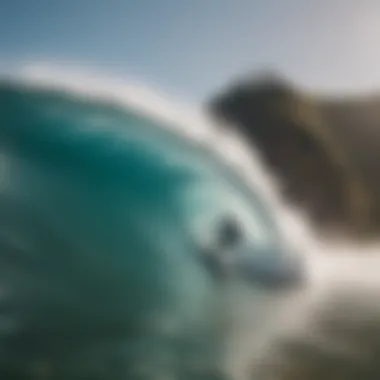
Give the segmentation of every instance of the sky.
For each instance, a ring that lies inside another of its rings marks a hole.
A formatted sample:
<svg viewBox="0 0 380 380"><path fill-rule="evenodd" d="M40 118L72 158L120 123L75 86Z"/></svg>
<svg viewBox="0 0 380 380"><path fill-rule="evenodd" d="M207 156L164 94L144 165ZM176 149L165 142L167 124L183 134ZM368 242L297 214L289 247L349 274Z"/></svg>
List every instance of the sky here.
<svg viewBox="0 0 380 380"><path fill-rule="evenodd" d="M376 0L0 0L0 64L5 67L16 67L21 64L39 61L65 62L98 69L108 74L138 78L168 92L193 101L203 101L234 78L264 68L277 69L301 85L324 92L365 91L380 87L380 1Z"/></svg>

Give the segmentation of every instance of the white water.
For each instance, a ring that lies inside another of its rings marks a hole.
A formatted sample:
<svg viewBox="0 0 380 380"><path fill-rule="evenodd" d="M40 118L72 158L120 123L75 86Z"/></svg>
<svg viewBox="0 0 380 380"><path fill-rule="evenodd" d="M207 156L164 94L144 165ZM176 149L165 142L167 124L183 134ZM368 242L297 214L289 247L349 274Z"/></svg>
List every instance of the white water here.
<svg viewBox="0 0 380 380"><path fill-rule="evenodd" d="M370 297L377 297L377 289L380 297L380 246L365 247L348 242L344 243L329 244L319 241L314 235L302 213L284 204L277 192L276 182L262 166L259 152L251 151L238 136L232 134L228 135L219 135L210 120L196 107L177 103L139 83L125 83L117 78L110 78L88 70L80 70L44 63L35 63L23 67L14 75L28 83L69 90L91 97L102 98L132 107L157 119L164 121L186 137L208 147L245 176L246 181L259 190L276 212L288 241L304 254L308 263L309 283L302 293L295 298L288 299L284 307L284 324L278 327L289 329L293 326L300 331L306 327L315 304L321 304L332 288L361 288L365 298L368 289L376 290ZM242 372L246 364L241 357L236 366ZM286 311L291 311L291 317L287 318ZM277 330L272 329L272 334Z"/></svg>

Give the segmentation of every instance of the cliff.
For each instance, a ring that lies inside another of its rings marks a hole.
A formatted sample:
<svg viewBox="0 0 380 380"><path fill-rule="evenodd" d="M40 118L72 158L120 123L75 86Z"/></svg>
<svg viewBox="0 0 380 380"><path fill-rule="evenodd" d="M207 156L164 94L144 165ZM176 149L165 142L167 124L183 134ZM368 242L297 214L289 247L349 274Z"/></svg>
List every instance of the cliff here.
<svg viewBox="0 0 380 380"><path fill-rule="evenodd" d="M227 119L229 127L238 129L245 137L261 151L266 164L282 185L281 192L286 200L306 211L319 232L330 235L332 231L359 239L380 238L380 176L376 175L380 164L380 98L372 97L355 99L333 98L310 93L303 91L292 83L277 75L267 74L254 76L231 85L223 92L216 95L207 106L215 117Z"/></svg>

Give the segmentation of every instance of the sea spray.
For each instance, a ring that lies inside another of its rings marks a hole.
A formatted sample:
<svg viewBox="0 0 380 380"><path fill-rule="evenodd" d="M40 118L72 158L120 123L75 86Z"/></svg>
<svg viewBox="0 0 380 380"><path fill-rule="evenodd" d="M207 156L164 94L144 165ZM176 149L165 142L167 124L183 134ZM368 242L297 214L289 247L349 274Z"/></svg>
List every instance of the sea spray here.
<svg viewBox="0 0 380 380"><path fill-rule="evenodd" d="M93 74L87 75L70 70L66 70L46 64L36 64L24 68L13 76L22 80L25 86L29 85L54 88L77 93L95 99L100 98L108 102L134 107L141 112L146 114L188 139L214 152L220 159L233 167L255 191L259 190L277 216L280 226L287 238L286 244L293 246L296 250L305 256L309 278L308 284L298 296L281 297L280 308L275 311L280 317L276 326L269 324L260 330L260 337L247 320L242 321L241 327L232 340L242 348L234 348L238 355L233 359L233 363L229 363L234 373L245 374L252 360L264 352L265 342L271 340L279 328L291 330L291 324L301 330L301 324L294 323L294 310L298 309L299 320L306 321L307 310L315 294L322 294L320 289L328 289L332 281L350 281L354 278L359 282L371 272L375 282L376 274L375 265L369 264L367 273L359 269L358 264L365 266L366 259L361 247L356 248L339 246L335 247L321 243L314 235L301 211L292 209L286 205L278 194L276 181L261 164L260 153L245 145L240 136L232 134L219 134L208 117L195 107L181 106L161 95L155 95L147 88L139 84L128 86L117 80L105 79ZM349 248L353 255L343 255ZM256 312L255 305L247 305L252 307L252 313ZM246 317L250 313L241 313ZM291 319L287 314L293 314ZM253 333L247 333L251 328ZM357 255L363 256L356 259Z"/></svg>

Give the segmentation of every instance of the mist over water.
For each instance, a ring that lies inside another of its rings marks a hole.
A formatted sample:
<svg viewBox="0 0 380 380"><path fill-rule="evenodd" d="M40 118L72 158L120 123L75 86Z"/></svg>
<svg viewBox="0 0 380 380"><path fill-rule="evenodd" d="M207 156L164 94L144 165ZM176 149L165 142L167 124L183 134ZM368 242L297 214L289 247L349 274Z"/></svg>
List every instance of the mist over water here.
<svg viewBox="0 0 380 380"><path fill-rule="evenodd" d="M269 325L259 333L253 330L251 337L247 332L249 321L241 322L246 324L235 337L239 341L239 349L234 348L235 352L233 367L235 372L240 372L244 379L248 366L265 354L267 345L276 345L276 337L291 333L299 336L303 334L308 338L313 335L316 309L320 310L335 302L331 295L336 293L360 293L359 298L372 300L380 295L380 245L363 246L350 241L330 242L322 242L312 231L306 218L300 210L295 210L284 203L278 193L276 179L272 177L261 164L260 153L249 148L238 136L232 133L222 135L208 117L197 106L178 103L161 94L157 94L148 87L136 82L124 83L120 80L98 75L88 70L69 69L47 63L38 63L25 66L11 75L27 83L72 91L91 97L102 97L108 101L127 105L160 120L188 139L207 147L234 167L254 188L260 192L278 216L279 222L289 244L306 259L308 275L304 289L281 300L278 313L281 318L276 319L276 325ZM328 339L322 340L320 344L330 344ZM256 306L251 304L253 313ZM244 345L240 340L244 336Z"/></svg>

